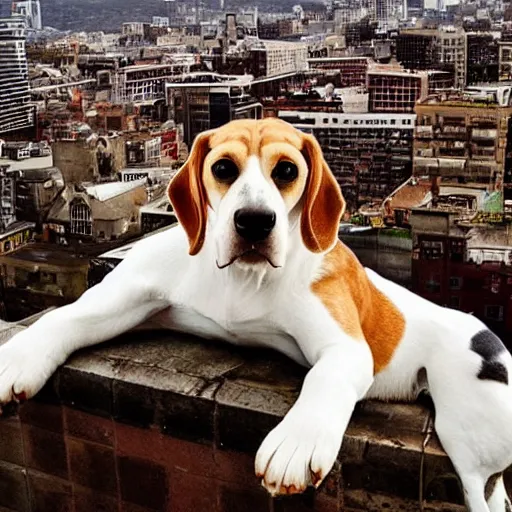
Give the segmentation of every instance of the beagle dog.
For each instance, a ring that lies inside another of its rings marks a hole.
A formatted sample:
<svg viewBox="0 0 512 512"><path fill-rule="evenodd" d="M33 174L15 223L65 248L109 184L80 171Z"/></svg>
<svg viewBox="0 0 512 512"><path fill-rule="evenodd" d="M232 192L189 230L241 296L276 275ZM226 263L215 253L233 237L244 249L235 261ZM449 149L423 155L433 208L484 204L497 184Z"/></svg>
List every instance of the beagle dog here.
<svg viewBox="0 0 512 512"><path fill-rule="evenodd" d="M271 495L300 493L310 485L318 487L334 464L356 402L368 397L386 400L415 400L421 387L426 385L436 408L435 428L460 477L470 512L504 512L512 510L501 474L512 462L512 389L509 381L512 359L502 342L474 316L437 306L361 266L351 251L338 240L337 234L345 203L336 180L327 165L316 139L277 119L235 121L197 136L187 161L169 185L168 194L181 225L139 241L113 272L74 303L50 312L0 347L0 403L29 398L38 392L54 371L76 350L102 342L132 329L159 326L233 344L271 347L310 368L298 399L279 425L269 433L256 454L255 472Z"/></svg>

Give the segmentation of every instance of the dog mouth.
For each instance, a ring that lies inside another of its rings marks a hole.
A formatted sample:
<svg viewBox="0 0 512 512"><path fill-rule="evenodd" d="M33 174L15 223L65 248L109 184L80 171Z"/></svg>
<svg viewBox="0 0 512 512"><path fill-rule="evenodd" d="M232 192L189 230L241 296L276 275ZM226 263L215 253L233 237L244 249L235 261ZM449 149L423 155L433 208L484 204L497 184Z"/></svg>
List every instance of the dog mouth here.
<svg viewBox="0 0 512 512"><path fill-rule="evenodd" d="M255 265L264 262L268 263L272 267L277 269L281 267L275 264L269 256L258 250L253 245L251 248L237 254L231 258L228 262L224 264L220 264L218 260L216 262L218 268L223 269L228 267L234 263L235 261L239 261L249 265Z"/></svg>

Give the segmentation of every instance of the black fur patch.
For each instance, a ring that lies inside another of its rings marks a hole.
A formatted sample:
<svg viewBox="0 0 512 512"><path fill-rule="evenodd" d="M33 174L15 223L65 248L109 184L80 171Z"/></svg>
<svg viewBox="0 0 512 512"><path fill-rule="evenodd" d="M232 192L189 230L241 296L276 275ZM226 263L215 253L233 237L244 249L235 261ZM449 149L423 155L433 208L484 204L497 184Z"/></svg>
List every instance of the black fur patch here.
<svg viewBox="0 0 512 512"><path fill-rule="evenodd" d="M493 380L508 385L509 380L507 368L501 362L497 360L498 356L506 350L505 346L497 336L489 330L483 330L472 336L470 349L483 358L481 369L477 376L480 380Z"/></svg>
<svg viewBox="0 0 512 512"><path fill-rule="evenodd" d="M512 512L512 508L510 503L507 499L505 502L505 512Z"/></svg>
<svg viewBox="0 0 512 512"><path fill-rule="evenodd" d="M508 373L506 367L501 363L497 361L490 361L492 362L483 361L482 366L478 375L478 378L482 380L494 380L501 383L508 384Z"/></svg>
<svg viewBox="0 0 512 512"><path fill-rule="evenodd" d="M502 342L494 333L489 330L482 330L473 336L471 340L471 350L477 353L486 361L491 361L497 357L500 354L506 350L505 346Z"/></svg>

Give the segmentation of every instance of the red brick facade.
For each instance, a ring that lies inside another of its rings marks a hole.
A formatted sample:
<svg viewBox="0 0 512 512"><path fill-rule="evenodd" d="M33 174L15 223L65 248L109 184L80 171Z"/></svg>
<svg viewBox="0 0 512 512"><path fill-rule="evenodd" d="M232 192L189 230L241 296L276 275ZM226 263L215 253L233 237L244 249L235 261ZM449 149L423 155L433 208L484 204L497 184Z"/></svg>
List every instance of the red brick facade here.
<svg viewBox="0 0 512 512"><path fill-rule="evenodd" d="M152 512L161 511L184 512L307 512L406 510L411 512L420 509L417 499L419 468L423 462L425 469L425 510L450 512L464 509L448 502L460 501L460 492L450 464L434 440L422 457L418 441L412 433L424 418L414 407L410 415L403 406L387 406L376 404L369 416L362 414L350 428L341 458L343 466L339 462L319 492L308 492L301 496L273 499L263 490L254 476L253 468L254 454L218 448L213 444L192 442L167 436L154 427L146 428L135 427L68 407L31 401L20 408L19 415L1 419L0 426L0 511L65 512ZM386 439L394 431L393 415L398 421L410 420L397 440ZM377 441L370 430L379 428L382 439ZM387 427L379 422L390 412ZM431 498L442 498L445 503L433 502ZM361 436L360 429L367 429L368 435Z"/></svg>
<svg viewBox="0 0 512 512"><path fill-rule="evenodd" d="M412 290L421 296L438 304L473 314L485 323L504 340L508 347L512 349L512 267L499 263L486 263L478 264L464 261L464 255L466 251L465 240L461 238L438 235L419 235L412 263Z"/></svg>

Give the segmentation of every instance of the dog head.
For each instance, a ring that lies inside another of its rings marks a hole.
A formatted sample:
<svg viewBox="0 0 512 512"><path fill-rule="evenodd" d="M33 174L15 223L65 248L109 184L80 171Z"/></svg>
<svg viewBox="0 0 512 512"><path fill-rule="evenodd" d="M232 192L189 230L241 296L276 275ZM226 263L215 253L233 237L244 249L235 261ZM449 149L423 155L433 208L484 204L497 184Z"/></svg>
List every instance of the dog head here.
<svg viewBox="0 0 512 512"><path fill-rule="evenodd" d="M284 266L293 231L300 232L302 243L312 252L319 253L329 251L337 241L338 228L345 205L339 186L324 160L320 146L314 137L303 133L283 121L270 118L261 120L241 120L233 121L215 130L204 132L196 137L188 159L169 185L169 197L179 221L187 233L191 255L197 254L203 246L208 226L208 237L213 237L218 268L223 268L235 263L252 266L262 264L277 268Z"/></svg>

